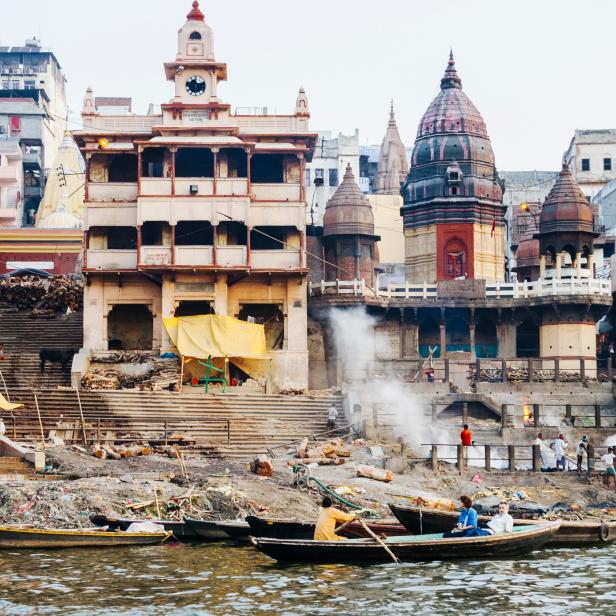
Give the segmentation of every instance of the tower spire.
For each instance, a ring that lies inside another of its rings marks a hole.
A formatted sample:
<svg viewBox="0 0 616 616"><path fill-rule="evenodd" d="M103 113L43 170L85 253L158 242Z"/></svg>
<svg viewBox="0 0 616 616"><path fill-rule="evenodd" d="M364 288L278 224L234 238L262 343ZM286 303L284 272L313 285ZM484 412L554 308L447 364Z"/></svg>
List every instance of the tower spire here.
<svg viewBox="0 0 616 616"><path fill-rule="evenodd" d="M192 4L192 8L190 12L186 16L188 21L205 21L205 17L203 13L200 9L198 0L194 0Z"/></svg>
<svg viewBox="0 0 616 616"><path fill-rule="evenodd" d="M444 76L441 81L441 89L454 88L461 88L462 84L461 80L458 75L455 66L455 62L452 49L450 49L449 59L447 67Z"/></svg>

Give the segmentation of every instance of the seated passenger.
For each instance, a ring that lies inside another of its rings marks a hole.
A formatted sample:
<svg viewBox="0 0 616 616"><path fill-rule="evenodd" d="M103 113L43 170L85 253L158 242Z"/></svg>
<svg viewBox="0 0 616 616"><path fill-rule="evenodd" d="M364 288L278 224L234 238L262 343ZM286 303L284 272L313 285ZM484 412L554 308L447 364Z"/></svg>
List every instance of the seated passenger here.
<svg viewBox="0 0 616 616"><path fill-rule="evenodd" d="M487 524L486 530L488 534L496 535L501 534L508 533L513 531L514 521L512 517L509 513L509 508L508 503L504 502L499 503L498 514L491 519ZM483 528L478 530L484 530Z"/></svg>
<svg viewBox="0 0 616 616"><path fill-rule="evenodd" d="M451 531L444 533L442 537L449 538L471 536L479 536L486 533L480 532L477 522L477 512L472 506L472 502L469 496L463 496L460 498L463 508L458 518L458 522L455 528Z"/></svg>

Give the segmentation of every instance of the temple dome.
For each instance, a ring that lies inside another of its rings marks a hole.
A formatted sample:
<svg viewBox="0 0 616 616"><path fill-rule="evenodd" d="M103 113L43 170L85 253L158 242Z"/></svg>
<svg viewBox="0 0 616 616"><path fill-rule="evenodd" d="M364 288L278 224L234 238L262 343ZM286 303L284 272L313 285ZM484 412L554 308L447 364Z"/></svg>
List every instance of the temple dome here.
<svg viewBox="0 0 616 616"><path fill-rule="evenodd" d="M556 232L580 232L593 233L593 212L588 200L573 177L567 164L563 163L562 169L552 189L548 195L542 207L539 226L540 234Z"/></svg>
<svg viewBox="0 0 616 616"><path fill-rule="evenodd" d="M516 252L515 258L518 267L534 265L538 265L540 257L540 245L539 240L530 238L528 238L521 241Z"/></svg>
<svg viewBox="0 0 616 616"><path fill-rule="evenodd" d="M355 180L350 163L347 168L342 182L332 197L327 203L323 219L323 236L342 235L374 235L374 218L371 204L367 198L361 191Z"/></svg>
<svg viewBox="0 0 616 616"><path fill-rule="evenodd" d="M495 158L484 120L475 106L462 90L462 83L457 73L452 53L440 85L440 91L431 103L421 119L411 159L411 168L403 191L405 203L410 204L429 199L450 196L447 169L454 161L459 165L464 177L463 183L453 194L459 197L473 197L502 202L502 187L495 168Z"/></svg>

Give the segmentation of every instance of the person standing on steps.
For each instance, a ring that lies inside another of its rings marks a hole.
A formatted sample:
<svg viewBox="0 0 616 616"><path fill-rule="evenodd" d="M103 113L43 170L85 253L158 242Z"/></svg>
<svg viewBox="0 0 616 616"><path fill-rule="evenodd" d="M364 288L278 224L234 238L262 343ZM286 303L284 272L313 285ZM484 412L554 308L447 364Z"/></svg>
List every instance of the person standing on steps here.
<svg viewBox="0 0 616 616"><path fill-rule="evenodd" d="M334 430L336 427L336 423L338 416L338 411L334 403L328 408L327 426L328 430Z"/></svg>

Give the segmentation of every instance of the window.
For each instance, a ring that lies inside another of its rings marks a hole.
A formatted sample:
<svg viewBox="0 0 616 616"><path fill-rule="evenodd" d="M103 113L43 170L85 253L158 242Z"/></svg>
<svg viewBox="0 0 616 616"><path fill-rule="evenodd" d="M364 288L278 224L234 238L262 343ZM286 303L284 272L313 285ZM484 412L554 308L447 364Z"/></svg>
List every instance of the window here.
<svg viewBox="0 0 616 616"><path fill-rule="evenodd" d="M9 81L7 80L3 80L2 83L2 89L9 89Z"/></svg>
<svg viewBox="0 0 616 616"><path fill-rule="evenodd" d="M338 186L338 169L329 169L329 186L332 187Z"/></svg>
<svg viewBox="0 0 616 616"><path fill-rule="evenodd" d="M19 133L21 129L21 118L18 116L12 116L10 121L11 125L11 133L14 134Z"/></svg>
<svg viewBox="0 0 616 616"><path fill-rule="evenodd" d="M12 80L11 83L11 89L16 89L14 90L20 89L20 81L18 80Z"/></svg>
<svg viewBox="0 0 616 616"><path fill-rule="evenodd" d="M316 186L323 186L324 184L324 169L315 169L315 173L314 184Z"/></svg>
<svg viewBox="0 0 616 616"><path fill-rule="evenodd" d="M305 172L305 184L306 186L310 186L311 176L311 171L308 167Z"/></svg>
<svg viewBox="0 0 616 616"><path fill-rule="evenodd" d="M603 167L604 171L611 171L612 169L612 159L610 158L604 158L603 161Z"/></svg>
<svg viewBox="0 0 616 616"><path fill-rule="evenodd" d="M199 32L195 31L191 33L189 37L190 40L201 40L202 38L201 34Z"/></svg>
<svg viewBox="0 0 616 616"><path fill-rule="evenodd" d="M35 89L35 80L25 80L24 83L24 88L27 89Z"/></svg>
<svg viewBox="0 0 616 616"><path fill-rule="evenodd" d="M454 187L451 188L451 194L452 196L456 196L458 193L458 188L454 186Z"/></svg>
<svg viewBox="0 0 616 616"><path fill-rule="evenodd" d="M590 171L590 161L588 158L584 158L581 160L582 166L582 171Z"/></svg>

